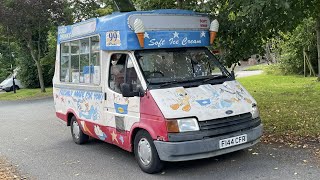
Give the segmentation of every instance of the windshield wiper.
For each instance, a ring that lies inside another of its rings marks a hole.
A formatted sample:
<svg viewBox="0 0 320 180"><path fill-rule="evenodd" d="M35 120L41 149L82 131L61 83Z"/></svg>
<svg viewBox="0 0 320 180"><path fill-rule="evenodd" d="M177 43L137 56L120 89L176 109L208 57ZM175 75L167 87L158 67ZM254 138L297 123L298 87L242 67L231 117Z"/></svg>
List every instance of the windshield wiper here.
<svg viewBox="0 0 320 180"><path fill-rule="evenodd" d="M168 82L165 83L160 85L160 87L162 87L174 84L183 83L191 83L199 81L201 81L204 79L200 78L202 79L195 78L197 79L189 79L179 80L175 80Z"/></svg>
<svg viewBox="0 0 320 180"><path fill-rule="evenodd" d="M181 83L186 81L182 81L172 80L174 81L167 82L160 85L160 89L162 87L168 86L174 84L176 84Z"/></svg>
<svg viewBox="0 0 320 180"><path fill-rule="evenodd" d="M211 76L206 78L201 82L203 83L216 79L228 78L227 77L229 76L223 75L213 75Z"/></svg>

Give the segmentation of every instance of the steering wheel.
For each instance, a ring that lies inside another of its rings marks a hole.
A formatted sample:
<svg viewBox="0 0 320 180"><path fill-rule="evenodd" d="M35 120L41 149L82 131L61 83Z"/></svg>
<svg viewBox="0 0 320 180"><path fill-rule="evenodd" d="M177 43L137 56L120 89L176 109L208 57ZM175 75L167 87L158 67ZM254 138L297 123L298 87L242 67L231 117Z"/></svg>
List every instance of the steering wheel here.
<svg viewBox="0 0 320 180"><path fill-rule="evenodd" d="M158 71L151 71L153 72L149 72L148 77L150 77L153 73L154 75L151 77L155 77L157 76L153 76L156 74L160 74L162 78L163 76L164 78L164 74L162 72Z"/></svg>

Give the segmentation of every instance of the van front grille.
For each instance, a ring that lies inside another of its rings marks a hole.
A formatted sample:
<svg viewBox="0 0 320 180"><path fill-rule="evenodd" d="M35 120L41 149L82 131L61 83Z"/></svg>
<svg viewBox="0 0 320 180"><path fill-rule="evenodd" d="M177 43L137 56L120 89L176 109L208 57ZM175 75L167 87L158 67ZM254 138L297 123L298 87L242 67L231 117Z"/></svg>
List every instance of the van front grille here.
<svg viewBox="0 0 320 180"><path fill-rule="evenodd" d="M252 117L251 113L244 113L246 114L242 114L228 117L210 120L204 121L200 121L199 124L200 131L206 132L207 136L210 137L233 132L243 130L249 129L257 126L260 125L261 121L259 118L255 119L252 119Z"/></svg>
<svg viewBox="0 0 320 180"><path fill-rule="evenodd" d="M199 121L199 126L200 130L198 131L193 132L177 133L168 133L169 141L181 141L196 140L214 137L229 134L235 132L243 131L254 128L260 125L261 124L261 120L262 119L258 118L253 119L251 113L244 113L246 114L242 114L228 117L215 119L204 121Z"/></svg>

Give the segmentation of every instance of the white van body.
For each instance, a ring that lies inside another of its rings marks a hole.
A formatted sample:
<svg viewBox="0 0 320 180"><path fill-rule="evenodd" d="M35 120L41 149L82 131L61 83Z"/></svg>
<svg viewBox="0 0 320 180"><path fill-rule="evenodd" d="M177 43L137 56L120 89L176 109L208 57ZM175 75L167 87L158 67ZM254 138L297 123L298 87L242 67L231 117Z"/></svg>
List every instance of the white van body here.
<svg viewBox="0 0 320 180"><path fill-rule="evenodd" d="M0 90L3 90L7 92L12 91L13 91L13 79L11 75L10 77L6 79L2 82L1 82L0 86ZM16 88L17 90L23 88L23 86L20 81L21 80L15 79L14 78Z"/></svg>

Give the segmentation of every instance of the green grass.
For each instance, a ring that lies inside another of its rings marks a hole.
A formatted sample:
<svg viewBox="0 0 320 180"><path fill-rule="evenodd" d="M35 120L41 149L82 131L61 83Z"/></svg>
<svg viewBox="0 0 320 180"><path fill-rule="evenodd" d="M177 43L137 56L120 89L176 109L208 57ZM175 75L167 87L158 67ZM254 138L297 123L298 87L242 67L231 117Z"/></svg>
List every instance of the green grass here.
<svg viewBox="0 0 320 180"><path fill-rule="evenodd" d="M261 70L265 70L265 67L266 69L268 65L264 64L259 64L261 65L254 65L249 67L244 70L245 71L252 71Z"/></svg>
<svg viewBox="0 0 320 180"><path fill-rule="evenodd" d="M1 93L0 96L0 100L5 100L9 101L18 100L37 99L39 98L48 97L52 96L52 88L46 88L46 92L41 94L40 89L22 89L15 91L18 93L14 94L13 92Z"/></svg>
<svg viewBox="0 0 320 180"><path fill-rule="evenodd" d="M282 76L261 74L262 75L240 78L239 80L257 101L259 106L262 120L264 124L264 129L266 133L271 133L275 135L294 136L301 136L305 137L312 136L320 136L320 82L316 82L316 78L305 78L298 76Z"/></svg>

